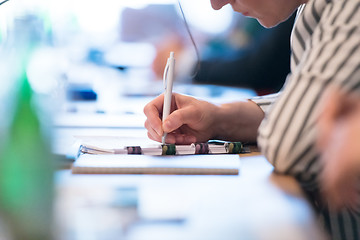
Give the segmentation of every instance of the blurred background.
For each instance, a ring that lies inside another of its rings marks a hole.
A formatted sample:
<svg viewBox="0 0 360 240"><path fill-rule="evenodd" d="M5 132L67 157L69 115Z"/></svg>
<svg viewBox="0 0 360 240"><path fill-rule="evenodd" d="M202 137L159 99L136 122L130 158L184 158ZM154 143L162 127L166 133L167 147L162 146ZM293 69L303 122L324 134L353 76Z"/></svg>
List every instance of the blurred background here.
<svg viewBox="0 0 360 240"><path fill-rule="evenodd" d="M29 11L37 18L30 21L41 23L36 27L41 37L41 47L37 48L29 65L30 82L36 91L56 97L56 106L66 111L77 111L79 107L73 102L80 101L96 101L95 111L102 112L119 111L119 105L113 102L123 96L155 96L162 92L162 76L165 64L170 51L174 51L177 62L176 67L176 84L210 84L241 87L251 90L260 95L277 91L280 89L289 70L289 37L293 19L273 29L265 29L254 20L233 12L230 6L226 6L219 11L215 11L211 8L209 0L199 0L195 2L188 0L181 0L183 10L193 36L199 50L199 59L189 36L177 1L171 0L159 0L149 1L141 0L117 1L113 0L93 1L78 0L74 1L36 0L29 2L18 0L4 3L0 8L1 40L2 45L9 44L13 17L24 11ZM3 60L6 61L6 56L2 54ZM86 110L86 104L81 107Z"/></svg>

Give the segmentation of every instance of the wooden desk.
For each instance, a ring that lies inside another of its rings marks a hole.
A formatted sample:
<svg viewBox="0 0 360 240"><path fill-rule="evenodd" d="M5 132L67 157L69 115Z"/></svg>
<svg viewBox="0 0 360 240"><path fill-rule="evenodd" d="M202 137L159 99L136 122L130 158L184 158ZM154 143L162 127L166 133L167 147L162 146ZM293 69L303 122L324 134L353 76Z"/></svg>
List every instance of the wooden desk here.
<svg viewBox="0 0 360 240"><path fill-rule="evenodd" d="M241 157L241 167L239 176L171 176L137 175L72 175L68 169L57 172L57 226L59 226L59 240L104 239L146 240L221 239L322 239L322 234L318 229L311 208L304 198L298 185L292 178L273 174L272 167L262 155Z"/></svg>

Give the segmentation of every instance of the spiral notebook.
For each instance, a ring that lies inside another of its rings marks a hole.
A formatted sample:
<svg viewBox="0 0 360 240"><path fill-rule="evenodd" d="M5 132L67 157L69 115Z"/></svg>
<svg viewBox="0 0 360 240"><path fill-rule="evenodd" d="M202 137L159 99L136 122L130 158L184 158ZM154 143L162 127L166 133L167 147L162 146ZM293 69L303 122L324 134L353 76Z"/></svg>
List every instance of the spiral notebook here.
<svg viewBox="0 0 360 240"><path fill-rule="evenodd" d="M165 156L143 155L103 155L83 154L78 157L72 166L72 173L75 174L154 174L177 175L238 175L240 167L240 158L238 154L201 155L181 155Z"/></svg>

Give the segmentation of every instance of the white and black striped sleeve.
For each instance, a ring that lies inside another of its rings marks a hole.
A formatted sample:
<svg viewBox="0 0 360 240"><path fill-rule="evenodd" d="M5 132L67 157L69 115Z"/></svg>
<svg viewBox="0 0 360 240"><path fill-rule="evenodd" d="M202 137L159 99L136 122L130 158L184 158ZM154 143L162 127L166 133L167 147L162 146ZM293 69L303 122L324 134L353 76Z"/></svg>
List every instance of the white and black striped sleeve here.
<svg viewBox="0 0 360 240"><path fill-rule="evenodd" d="M260 127L258 141L262 151L279 172L298 174L303 173L309 175L318 173L317 152L314 146L316 135L315 123L318 116L319 101L327 88L335 85L348 92L360 91L360 0L349 0L335 1L330 4L326 4L322 11L316 9L320 0L307 5L294 30L294 35L299 28L300 35L294 37L297 47L303 48L303 53L299 57L299 61L282 93L276 101ZM308 35L304 26L305 22L310 22L317 18L318 22L308 41L298 39Z"/></svg>
<svg viewBox="0 0 360 240"><path fill-rule="evenodd" d="M282 93L272 106L259 129L258 143L264 155L273 165L276 171L294 176L307 192L319 192L318 177L322 167L319 158L319 153L315 145L317 134L316 122L319 115L320 100L326 90L334 85L347 92L360 94L360 0L309 0L295 26L293 33L293 45L292 72L287 84L283 89ZM332 239L345 239L349 240L360 239L360 205L355 209L346 209L337 215L327 211L321 212L324 224L331 235Z"/></svg>

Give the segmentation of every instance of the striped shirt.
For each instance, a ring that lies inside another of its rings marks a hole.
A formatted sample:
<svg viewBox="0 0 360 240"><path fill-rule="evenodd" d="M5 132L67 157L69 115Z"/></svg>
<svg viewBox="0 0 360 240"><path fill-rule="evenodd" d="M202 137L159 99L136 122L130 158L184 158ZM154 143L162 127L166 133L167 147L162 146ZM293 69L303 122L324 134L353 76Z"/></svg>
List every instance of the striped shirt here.
<svg viewBox="0 0 360 240"><path fill-rule="evenodd" d="M319 153L315 146L317 132L316 121L319 116L319 101L326 89L332 86L337 86L346 92L360 94L360 0L309 0L307 4L299 7L297 18L292 34L291 43L292 47L291 66L291 71L281 92L276 95L266 96L252 99L267 113L259 128L258 143L263 153L272 164L277 172L292 175L298 180L306 192L311 196L317 196L319 191L318 176L322 168L319 158ZM324 227L330 234L332 239L360 239L360 203L356 209L345 209L337 214L327 210L332 206L319 205L314 197L314 205L319 213L319 217Z"/></svg>

